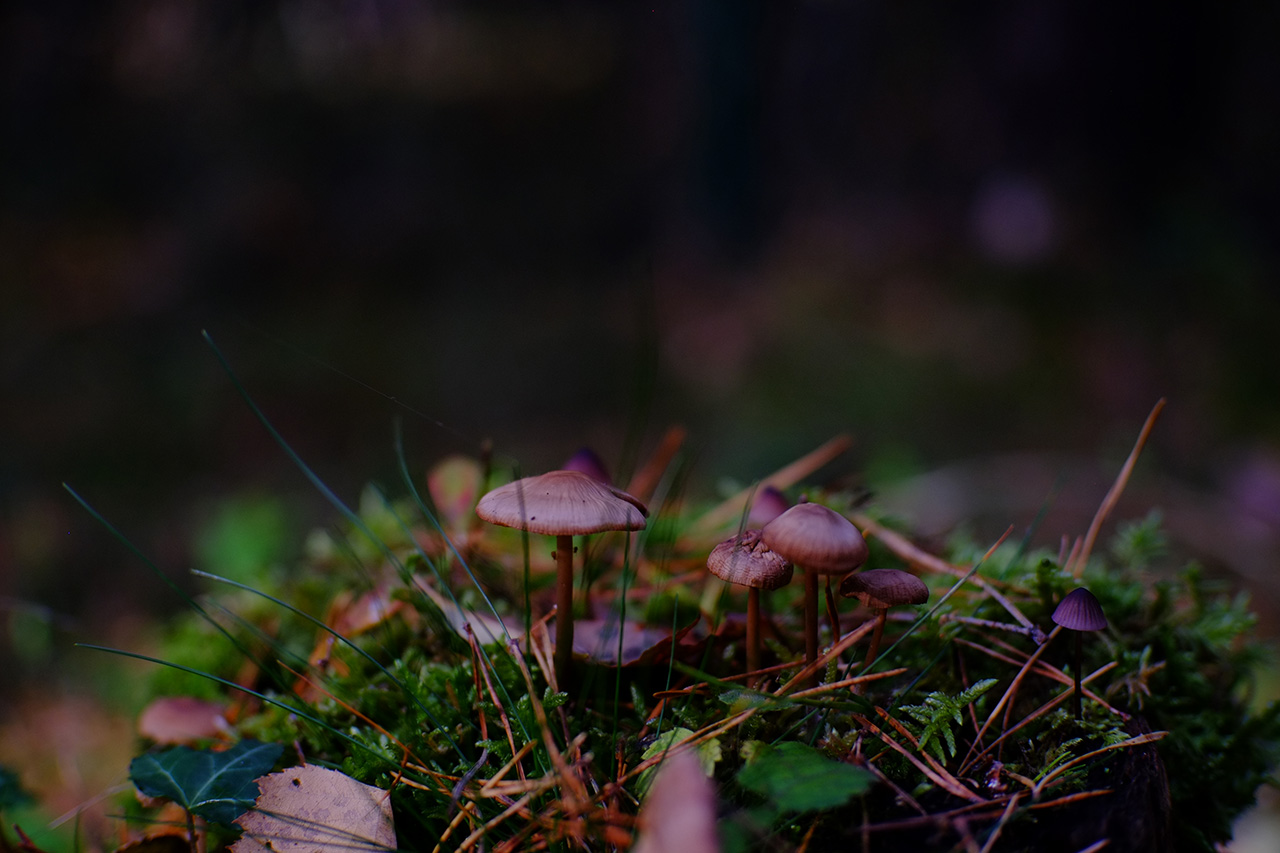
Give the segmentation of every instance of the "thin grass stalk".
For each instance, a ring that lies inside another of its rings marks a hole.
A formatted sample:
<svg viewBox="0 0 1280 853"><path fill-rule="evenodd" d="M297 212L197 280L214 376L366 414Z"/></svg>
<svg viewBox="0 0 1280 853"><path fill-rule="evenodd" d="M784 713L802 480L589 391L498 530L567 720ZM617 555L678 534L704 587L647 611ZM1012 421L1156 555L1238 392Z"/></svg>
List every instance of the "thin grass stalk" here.
<svg viewBox="0 0 1280 853"><path fill-rule="evenodd" d="M442 725L426 706L408 686L398 679L380 662L357 644L326 624L323 620L319 619L291 604L246 584L206 572L192 569L192 574L214 580L259 596L303 618L322 630L327 632L372 664L403 692L419 708L464 760L467 756L445 730Z"/></svg>

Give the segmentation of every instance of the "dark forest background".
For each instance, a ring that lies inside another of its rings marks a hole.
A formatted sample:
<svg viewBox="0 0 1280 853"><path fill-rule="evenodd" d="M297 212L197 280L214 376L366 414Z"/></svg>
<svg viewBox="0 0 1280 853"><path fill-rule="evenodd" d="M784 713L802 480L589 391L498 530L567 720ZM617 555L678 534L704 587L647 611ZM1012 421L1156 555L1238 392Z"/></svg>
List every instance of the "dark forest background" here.
<svg viewBox="0 0 1280 853"><path fill-rule="evenodd" d="M749 483L841 431L855 434L855 451L833 472L864 484L931 534L958 523L1027 525L1058 482L1063 484L1043 541L1082 531L1156 399L1169 400L1125 507L1132 517L1160 505L1178 536L1232 582L1252 588L1269 615L1280 532L1280 301L1276 286L1280 218L1280 58L1274 5L1070 2L951 4L867 2L432 2L428 0L293 0L278 2L17 0L0 12L0 293L0 667L48 678L48 662L77 654L63 640L107 638L135 615L176 610L175 600L61 489L66 480L173 575L217 560L209 536L244 520L275 530L270 558L286 560L331 512L249 413L199 333L207 329L275 425L339 495L352 502L370 479L398 489L391 435L399 419L414 470L449 452L476 453L484 440L534 473L590 444L622 473L673 423L689 428L690 494L710 497L723 477Z"/></svg>

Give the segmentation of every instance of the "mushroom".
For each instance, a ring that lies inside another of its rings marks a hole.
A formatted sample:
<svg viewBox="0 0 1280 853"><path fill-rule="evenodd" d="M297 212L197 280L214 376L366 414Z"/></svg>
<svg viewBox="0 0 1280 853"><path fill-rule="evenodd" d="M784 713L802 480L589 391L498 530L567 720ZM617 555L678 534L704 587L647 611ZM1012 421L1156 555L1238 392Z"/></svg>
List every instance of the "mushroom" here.
<svg viewBox="0 0 1280 853"><path fill-rule="evenodd" d="M563 464L562 469L582 472L607 485L611 486L613 482L603 461L597 453L589 447L584 446L578 450Z"/></svg>
<svg viewBox="0 0 1280 853"><path fill-rule="evenodd" d="M842 575L859 568L868 558L868 548L860 532L848 519L828 507L812 503L800 503L787 510L763 527L761 536L765 546L805 571L804 607L806 664L812 664L817 658L818 587L817 574Z"/></svg>
<svg viewBox="0 0 1280 853"><path fill-rule="evenodd" d="M781 556L763 544L760 530L748 530L719 544L711 551L707 561L708 569L716 576L727 582L748 587L747 634L746 638L747 654L746 668L750 674L760 669L760 589L773 590L790 583L794 568Z"/></svg>
<svg viewBox="0 0 1280 853"><path fill-rule="evenodd" d="M786 511L791 506L783 491L772 485L764 485L755 494L748 515L748 524L761 527Z"/></svg>
<svg viewBox="0 0 1280 853"><path fill-rule="evenodd" d="M557 470L540 475L521 479L492 490L481 498L476 507L476 514L489 523L556 537L557 593L555 672L562 689L569 684L573 644L573 536L615 530L639 530L645 528L647 509L637 498L579 471Z"/></svg>
<svg viewBox="0 0 1280 853"><path fill-rule="evenodd" d="M1076 719L1082 719L1081 680L1082 650L1083 632L1106 629L1108 623L1098 599L1086 589L1082 587L1074 590L1063 598L1051 616L1052 621L1058 625L1075 632L1074 663L1074 684L1073 701Z"/></svg>
<svg viewBox="0 0 1280 853"><path fill-rule="evenodd" d="M877 612L875 627L864 667L864 672L868 670L876 658L889 608L901 605L916 605L925 603L929 596L928 587L916 576L908 572L896 569L876 569L848 575L841 583L840 592L842 596L857 598L864 606Z"/></svg>

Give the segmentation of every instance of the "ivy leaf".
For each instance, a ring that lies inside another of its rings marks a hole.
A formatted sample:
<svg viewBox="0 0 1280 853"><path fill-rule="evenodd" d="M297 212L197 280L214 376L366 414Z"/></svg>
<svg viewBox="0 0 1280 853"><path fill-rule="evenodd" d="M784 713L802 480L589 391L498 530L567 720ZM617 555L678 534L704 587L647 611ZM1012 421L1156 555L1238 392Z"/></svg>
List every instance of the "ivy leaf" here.
<svg viewBox="0 0 1280 853"><path fill-rule="evenodd" d="M226 751L196 750L181 746L135 758L130 765L129 778L145 796L169 798L191 813L228 826L242 813L251 807L259 794L257 778L269 772L283 751L283 745L245 739Z"/></svg>
<svg viewBox="0 0 1280 853"><path fill-rule="evenodd" d="M849 798L866 792L871 785L874 777L864 769L827 758L823 753L800 742L785 742L773 747L760 743L754 751L754 759L741 770L736 779L742 786L767 798L780 810L802 812L834 808L844 804Z"/></svg>

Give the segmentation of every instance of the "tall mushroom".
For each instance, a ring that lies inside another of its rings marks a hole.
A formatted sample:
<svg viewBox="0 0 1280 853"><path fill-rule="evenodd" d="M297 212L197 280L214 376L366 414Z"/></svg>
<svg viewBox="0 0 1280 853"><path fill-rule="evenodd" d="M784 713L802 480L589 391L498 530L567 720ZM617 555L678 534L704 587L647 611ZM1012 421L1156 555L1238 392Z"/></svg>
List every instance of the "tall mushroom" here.
<svg viewBox="0 0 1280 853"><path fill-rule="evenodd" d="M569 686L573 643L573 536L616 530L639 530L645 528L647 509L637 498L578 471L558 470L514 481L491 491L481 498L476 507L477 515L490 523L556 537L557 591L556 639L554 666L559 684Z"/></svg>
<svg viewBox="0 0 1280 853"><path fill-rule="evenodd" d="M763 544L759 530L748 530L719 544L710 552L707 562L708 569L718 577L727 582L748 587L747 634L746 638L747 654L746 666L749 673L756 672L760 667L760 591L777 589L789 583L793 574L793 568L784 558Z"/></svg>
<svg viewBox="0 0 1280 853"><path fill-rule="evenodd" d="M1082 654L1082 640L1084 632L1101 630L1107 627L1108 623L1099 601L1091 592L1082 587L1074 590L1063 598L1051 616L1053 622L1075 633L1074 658L1074 685L1073 702L1076 719L1082 719L1081 678Z"/></svg>
<svg viewBox="0 0 1280 853"><path fill-rule="evenodd" d="M863 671L867 671L875 660L880 645L888 609L895 606L924 604L928 599L929 593L928 587L917 576L905 571L894 569L876 569L848 575L839 586L842 596L857 598L863 605L876 612L876 622Z"/></svg>
<svg viewBox="0 0 1280 853"><path fill-rule="evenodd" d="M842 575L859 568L868 558L868 548L860 532L848 519L828 507L813 503L800 503L787 510L762 528L761 537L765 545L791 563L805 571L804 608L806 664L812 664L817 658L818 593L817 574Z"/></svg>

